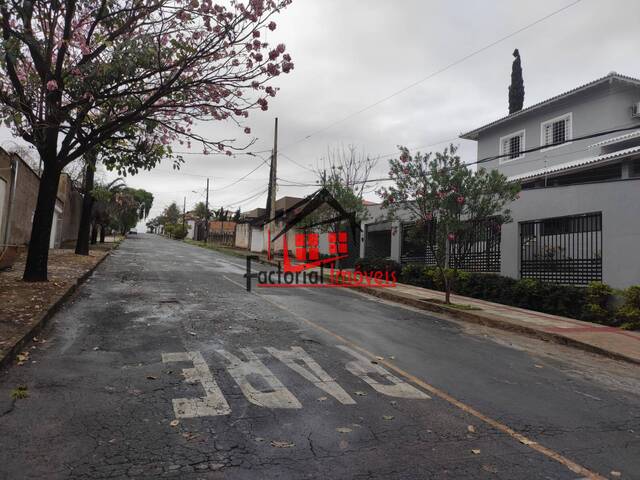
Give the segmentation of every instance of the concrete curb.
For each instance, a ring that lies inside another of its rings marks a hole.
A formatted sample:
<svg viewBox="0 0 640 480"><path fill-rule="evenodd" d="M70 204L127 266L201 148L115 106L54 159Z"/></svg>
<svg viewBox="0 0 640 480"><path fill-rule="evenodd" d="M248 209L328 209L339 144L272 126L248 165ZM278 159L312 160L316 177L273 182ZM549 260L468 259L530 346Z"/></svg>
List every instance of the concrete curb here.
<svg viewBox="0 0 640 480"><path fill-rule="evenodd" d="M441 304L424 300L408 298L391 292L386 289L380 289L363 287L359 291L390 301L407 305L423 310L445 314L459 320L517 333L537 338L542 340L565 345L618 360L640 365L640 360L612 351L553 332L547 332L527 326L520 325L493 317L478 314L473 311L461 310Z"/></svg>
<svg viewBox="0 0 640 480"><path fill-rule="evenodd" d="M7 352L0 360L0 369L4 369L10 365L17 355L25 346L29 342L46 327L49 321L63 306L73 295L78 289L105 260L110 256L111 252L119 247L120 243L117 243L114 247L107 252L98 262L82 275L64 292L62 296L55 301L47 310L42 312L30 328Z"/></svg>

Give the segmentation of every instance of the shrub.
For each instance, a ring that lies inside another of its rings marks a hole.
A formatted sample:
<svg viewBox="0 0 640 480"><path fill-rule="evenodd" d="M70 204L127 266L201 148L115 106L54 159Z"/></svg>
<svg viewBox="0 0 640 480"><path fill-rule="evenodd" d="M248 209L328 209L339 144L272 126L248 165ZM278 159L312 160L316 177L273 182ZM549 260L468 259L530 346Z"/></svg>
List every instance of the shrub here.
<svg viewBox="0 0 640 480"><path fill-rule="evenodd" d="M181 240L185 238L188 232L187 228L184 226L180 224L176 225L174 225L172 229L172 234L175 239L177 239Z"/></svg>
<svg viewBox="0 0 640 480"><path fill-rule="evenodd" d="M591 282L586 289L586 301L582 315L584 319L592 322L604 324L611 324L611 316L607 307L613 294L611 287L601 282Z"/></svg>
<svg viewBox="0 0 640 480"><path fill-rule="evenodd" d="M631 330L640 329L640 286L631 286L623 292L624 303L616 312L616 318L621 325L621 328Z"/></svg>
<svg viewBox="0 0 640 480"><path fill-rule="evenodd" d="M379 271L392 273L395 272L396 278L400 278L402 268L400 264L394 260L382 258L365 257L358 259L355 263L355 269L364 272L362 273Z"/></svg>
<svg viewBox="0 0 640 480"><path fill-rule="evenodd" d="M613 316L607 308L612 294L612 289L603 283L593 284L588 288L547 284L534 279L515 279L494 274L474 273L446 269L446 273L453 281L453 292L461 295L551 314L592 321L597 318L599 322L613 323ZM401 282L426 288L443 291L444 289L441 276L437 268L414 264L403 267L401 275ZM625 310L619 314L628 322L633 323L635 310ZM640 287L628 295L639 302L637 313L640 313Z"/></svg>

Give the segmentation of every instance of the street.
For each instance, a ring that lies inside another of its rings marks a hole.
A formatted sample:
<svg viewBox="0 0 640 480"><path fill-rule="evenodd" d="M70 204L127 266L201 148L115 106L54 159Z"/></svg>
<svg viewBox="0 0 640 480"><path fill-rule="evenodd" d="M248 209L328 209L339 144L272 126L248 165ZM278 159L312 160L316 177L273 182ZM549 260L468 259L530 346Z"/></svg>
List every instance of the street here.
<svg viewBox="0 0 640 480"><path fill-rule="evenodd" d="M199 479L521 479L640 478L640 373L637 367L565 347L478 326L466 325L344 289L280 288L245 288L245 260L154 235L142 234L126 240L99 268L33 345L28 364L9 367L0 378L0 479L170 478ZM28 387L28 399L11 400L10 391L20 385Z"/></svg>

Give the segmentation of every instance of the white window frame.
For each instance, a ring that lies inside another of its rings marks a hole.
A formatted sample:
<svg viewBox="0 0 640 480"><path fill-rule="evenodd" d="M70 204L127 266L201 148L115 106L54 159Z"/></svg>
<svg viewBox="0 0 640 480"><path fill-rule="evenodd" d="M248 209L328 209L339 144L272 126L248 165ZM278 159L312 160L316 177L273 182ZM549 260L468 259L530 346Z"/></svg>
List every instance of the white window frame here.
<svg viewBox="0 0 640 480"><path fill-rule="evenodd" d="M517 136L521 136L522 138L520 149L520 151L526 150L526 131L527 130L523 129L504 136L500 137L499 142L499 155L501 156L499 159L499 164L506 163L524 158L526 154L522 153L517 157L513 158L506 157L502 157L502 155L506 155L510 152L504 151L503 145L505 140L510 139Z"/></svg>
<svg viewBox="0 0 640 480"><path fill-rule="evenodd" d="M568 145L572 144L573 134L573 115L571 111L562 115L541 122L540 127L540 146L543 147L545 146L545 129L546 125L562 120L567 120L568 118L569 127L565 133L565 143L559 145L542 148L541 151L542 152L548 151Z"/></svg>

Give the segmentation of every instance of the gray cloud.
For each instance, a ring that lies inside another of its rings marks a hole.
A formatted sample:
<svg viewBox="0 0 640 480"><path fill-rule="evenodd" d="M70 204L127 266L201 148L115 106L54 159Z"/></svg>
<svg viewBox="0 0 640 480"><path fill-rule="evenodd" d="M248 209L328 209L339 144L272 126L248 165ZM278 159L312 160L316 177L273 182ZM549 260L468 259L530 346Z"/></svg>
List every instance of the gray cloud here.
<svg viewBox="0 0 640 480"><path fill-rule="evenodd" d="M285 43L295 61L294 72L276 79L275 84L282 88L267 112L252 112L247 123L258 140L251 150L271 149L274 117L280 117L279 145L283 154L306 166L315 165L331 146L352 144L373 156L393 153L399 144L420 148L457 135L507 114L507 94L513 49L517 47L522 54L527 106L614 71L634 76L640 75L634 63L640 38L637 21L640 16L640 4L637 0L585 1L401 94L365 112L305 139L307 135L322 129L491 42L565 5L571 0L544 0L535 2L506 0L487 1L463 0L453 2L414 0L389 1L321 0L297 0L276 19L279 27L268 40ZM230 189L215 191L256 167L261 159L242 155L236 157L189 155L180 173L172 173L169 165L127 179L128 184L152 191L157 196L152 215L158 214L167 203L187 197L188 207L202 198L206 175L213 177L212 205L234 204L267 186L268 168L264 167ZM247 136L228 125L212 122L198 125L198 131L212 140L232 135L244 141ZM314 181L312 173L279 156L279 176L303 182ZM475 142L458 141L464 161L476 160ZM279 187L278 195L301 195L312 192L313 188ZM375 176L386 175L387 158L380 160ZM243 206L245 210L264 204L265 195ZM5 130L0 139L8 138Z"/></svg>

